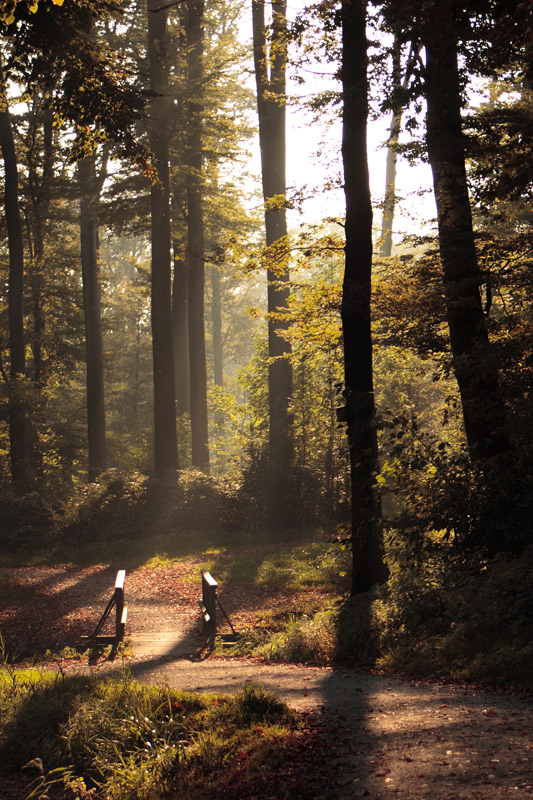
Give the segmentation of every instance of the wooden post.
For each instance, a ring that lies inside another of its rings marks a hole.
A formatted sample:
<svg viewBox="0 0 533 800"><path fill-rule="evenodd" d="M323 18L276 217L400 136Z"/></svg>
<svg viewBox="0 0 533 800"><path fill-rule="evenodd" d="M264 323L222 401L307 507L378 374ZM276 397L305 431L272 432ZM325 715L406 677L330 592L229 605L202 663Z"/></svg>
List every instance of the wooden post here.
<svg viewBox="0 0 533 800"><path fill-rule="evenodd" d="M210 646L213 649L216 633L216 597L217 583L208 571L202 570L202 601L204 617L204 630Z"/></svg>
<svg viewBox="0 0 533 800"><path fill-rule="evenodd" d="M124 600L124 587L126 571L124 570L118 570L115 585L116 622L115 633L115 646L118 647L118 644L124 640L125 616L127 615L127 609L125 609ZM126 611L126 615L123 613Z"/></svg>

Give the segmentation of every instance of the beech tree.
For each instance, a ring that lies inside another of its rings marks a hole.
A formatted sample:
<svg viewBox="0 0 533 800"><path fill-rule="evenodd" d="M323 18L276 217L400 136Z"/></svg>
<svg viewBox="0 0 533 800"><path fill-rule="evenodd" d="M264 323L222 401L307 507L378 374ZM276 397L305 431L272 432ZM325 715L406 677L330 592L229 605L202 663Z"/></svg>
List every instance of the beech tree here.
<svg viewBox="0 0 533 800"><path fill-rule="evenodd" d="M341 309L345 370L345 392L350 463L352 506L352 547L353 553L352 594L363 592L386 579L388 572L382 558L381 502L376 489L377 455L371 326L372 214L367 152L368 90L367 68L366 0L358 0L342 6L342 65L341 69L343 108L342 152L346 206L345 231L345 266Z"/></svg>
<svg viewBox="0 0 533 800"><path fill-rule="evenodd" d="M10 359L9 386L9 407L10 455L12 482L15 490L24 491L28 486L30 477L28 455L27 428L27 416L24 399L24 380L26 368L23 304L24 288L24 252L21 216L19 202L18 166L2 65L0 61L0 143L4 164L4 192L9 254L9 270L8 303Z"/></svg>
<svg viewBox="0 0 533 800"><path fill-rule="evenodd" d="M96 152L79 161L77 166L80 195L80 235L86 347L87 373L88 476L89 481L93 483L106 468L106 429L104 389L103 347L100 305L99 254L99 209L100 197L107 171L108 148L104 146L99 175L96 170Z"/></svg>
<svg viewBox="0 0 533 800"><path fill-rule="evenodd" d="M252 0L254 62L257 92L262 183L265 208L265 219L267 254L268 310L269 400L269 477L272 520L274 524L282 520L285 508L288 475L292 460L292 430L290 404L292 393L292 369L290 359L291 348L286 336L287 322L278 318L279 312L287 309L289 294L289 280L286 209L286 71L287 51L286 2L272 2L272 34L268 42L265 20L265 3L261 0Z"/></svg>
<svg viewBox="0 0 533 800"><path fill-rule="evenodd" d="M170 212L169 148L171 99L168 86L169 66L167 46L167 10L159 10L158 0L148 0L148 44L150 68L150 87L152 95L150 106L149 129L150 146L155 159L156 171L151 187L151 247L152 253L151 308L153 351L155 469L160 474L178 467L173 351L172 346L171 293L171 235Z"/></svg>
<svg viewBox="0 0 533 800"><path fill-rule="evenodd" d="M458 33L455 21L455 3L428 3L423 15L424 23L421 28L426 57L424 84L427 106L426 129L427 152L433 175L434 191L437 207L440 252L443 272L448 323L454 368L461 396L466 435L472 460L483 459L505 451L508 446L505 430L505 415L499 389L497 372L487 367L489 359L489 344L487 326L481 299L480 288L484 281L477 258L465 164L465 152L461 113L461 91L458 67Z"/></svg>
<svg viewBox="0 0 533 800"><path fill-rule="evenodd" d="M187 133L187 232L188 292L190 398L192 461L193 467L209 471L208 415L207 410L207 373L204 314L205 264L205 239L203 211L203 118L204 110L202 101L204 73L203 64L204 38L204 0L189 0L186 11L187 68L188 82Z"/></svg>

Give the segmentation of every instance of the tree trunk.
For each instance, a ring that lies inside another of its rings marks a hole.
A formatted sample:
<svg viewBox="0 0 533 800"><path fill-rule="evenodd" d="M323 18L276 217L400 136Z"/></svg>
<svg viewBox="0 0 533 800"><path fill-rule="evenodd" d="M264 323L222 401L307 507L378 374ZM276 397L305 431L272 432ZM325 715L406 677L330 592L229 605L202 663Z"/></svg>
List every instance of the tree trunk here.
<svg viewBox="0 0 533 800"><path fill-rule="evenodd" d="M154 432L155 468L158 475L178 468L174 372L172 341L171 296L171 245L169 167L169 123L171 102L168 85L169 67L167 52L167 11L152 13L150 9L157 9L160 5L157 0L148 0L148 44L150 67L150 88L153 95L150 106L149 130L150 146L155 158L157 167L157 179L151 185L151 239L152 253L151 308L154 394Z"/></svg>
<svg viewBox="0 0 533 800"><path fill-rule="evenodd" d="M223 352L222 329L221 281L220 270L214 265L211 270L212 302L213 359L214 381L215 386L223 387Z"/></svg>
<svg viewBox="0 0 533 800"><path fill-rule="evenodd" d="M188 268L186 262L174 255L172 310L172 322L176 404L178 415L190 412L190 382L189 359L188 310ZM176 246L173 253L176 253Z"/></svg>
<svg viewBox="0 0 533 800"><path fill-rule="evenodd" d="M403 107L396 96L394 109L387 144L386 174L385 192L382 217L379 255L390 258L392 251L392 237L396 200L396 183L397 149L401 128L403 112ZM401 73L401 43L399 38L395 36L392 55L392 72L395 91L407 89L414 65L418 58L420 48L412 44L403 79Z"/></svg>
<svg viewBox="0 0 533 800"><path fill-rule="evenodd" d="M399 107L394 110L389 132L389 137L387 143L386 174L385 189L382 217L379 255L385 257L390 257L392 252L392 236L396 197L396 176L397 154L396 147L399 141L403 108ZM395 87L399 87L400 83L401 59L401 45L399 39L395 37L393 49L393 80Z"/></svg>
<svg viewBox="0 0 533 800"><path fill-rule="evenodd" d="M38 390L42 389L44 381L43 368L43 339L45 331L45 317L43 305L45 242L45 230L49 214L51 195L51 182L53 175L54 152L53 147L53 116L50 108L43 111L38 108L34 113L31 121L28 148L28 177L33 215L32 237L33 241L33 260L30 278L33 318L33 332L31 346L33 357L33 370L34 382ZM43 134L42 167L40 176L35 160L35 140L41 123Z"/></svg>
<svg viewBox="0 0 533 800"><path fill-rule="evenodd" d="M342 148L346 205L346 229L345 268L341 312L344 343L345 373L345 393L348 412L348 436L350 453L352 498L352 533L353 553L352 594L363 592L386 579L388 573L382 558L381 504L375 485L375 473L377 469L377 443L375 421L370 300L371 295L372 241L372 211L367 156L367 128L368 106L366 16L366 0L358 0L342 7L342 45L343 131Z"/></svg>
<svg viewBox="0 0 533 800"><path fill-rule="evenodd" d="M187 20L187 56L189 101L188 112L187 165L188 169L187 192L187 250L189 273L189 347L192 465L200 470L209 471L209 460L206 353L204 313L205 259L203 206L203 177L202 122L203 66L204 0L189 0Z"/></svg>
<svg viewBox="0 0 533 800"><path fill-rule="evenodd" d="M483 459L505 451L508 445L504 429L505 414L499 391L497 375L490 365L488 336L479 287L484 282L477 261L467 183L461 115L461 96L457 60L457 37L453 21L453 8L440 4L424 27L424 44L426 52L425 86L427 105L427 151L432 171L438 218L439 242L443 271L448 322L455 373L461 396L466 434L472 460Z"/></svg>
<svg viewBox="0 0 533 800"><path fill-rule="evenodd" d="M24 256L22 226L18 194L19 190L17 160L2 67L0 63L0 141L4 163L5 185L5 212L8 236L9 262L8 307L10 354L9 404L10 456L12 483L16 491L24 491L29 485L29 467L27 437L27 422L23 383L26 367L23 310L24 278Z"/></svg>
<svg viewBox="0 0 533 800"><path fill-rule="evenodd" d="M290 361L291 347L284 333L288 327L288 322L277 320L272 316L288 307L290 276L288 266L286 208L286 130L285 126L286 98L285 74L287 57L286 2L272 2L273 29L270 48L267 43L263 0L252 0L254 61L256 81L263 193L265 205L266 246L270 249L269 258L270 266L267 271L268 291L269 419L269 469L271 524L283 524L289 500L287 478L291 468L293 455L292 438L292 418L290 407L293 390L292 366Z"/></svg>
<svg viewBox="0 0 533 800"><path fill-rule="evenodd" d="M104 393L103 348L100 303L100 290L98 256L99 247L98 224L98 209L104 177L97 181L96 170L96 155L92 154L78 162L78 181L80 192L80 226L81 252L86 348L87 423L88 427L88 480L93 483L106 468L106 427Z"/></svg>

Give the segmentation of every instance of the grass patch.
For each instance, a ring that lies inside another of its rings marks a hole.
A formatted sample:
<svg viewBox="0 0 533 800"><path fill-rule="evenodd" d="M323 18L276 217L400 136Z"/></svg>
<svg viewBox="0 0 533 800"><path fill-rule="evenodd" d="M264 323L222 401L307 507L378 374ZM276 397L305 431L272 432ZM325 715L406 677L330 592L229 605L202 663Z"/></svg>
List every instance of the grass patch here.
<svg viewBox="0 0 533 800"><path fill-rule="evenodd" d="M281 589L297 590L312 587L320 587L339 592L347 588L347 574L349 567L350 554L333 542L308 542L304 544L265 545L243 553L237 553L226 558L210 559L207 565L219 582L227 586L253 584L266 586L274 592Z"/></svg>
<svg viewBox="0 0 533 800"><path fill-rule="evenodd" d="M154 800L171 797L177 800L226 792L235 783L242 785L273 773L286 759L294 741L302 732L303 722L273 695L258 684L249 685L237 696L200 695L137 683L126 673L111 677L67 677L35 670L17 670L4 667L0 672L0 760L6 776L17 773L29 763L42 764L44 775L37 777L34 786L43 795L47 784L63 786L64 797L83 796L83 791L94 788L98 797L107 800Z"/></svg>

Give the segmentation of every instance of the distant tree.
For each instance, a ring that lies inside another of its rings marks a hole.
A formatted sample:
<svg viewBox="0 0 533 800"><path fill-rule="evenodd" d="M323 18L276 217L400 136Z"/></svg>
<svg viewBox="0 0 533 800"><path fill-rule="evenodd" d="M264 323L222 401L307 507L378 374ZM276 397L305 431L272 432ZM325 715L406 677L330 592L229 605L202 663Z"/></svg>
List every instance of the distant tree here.
<svg viewBox="0 0 533 800"><path fill-rule="evenodd" d="M149 113L149 132L150 146L155 159L156 171L151 188L151 223L152 279L151 309L153 350L155 468L159 475L178 466L173 350L172 345L171 294L171 239L170 206L169 151L171 100L168 83L169 69L166 10L158 11L159 3L155 0L148 0L148 44L150 71L150 89L152 94Z"/></svg>
<svg viewBox="0 0 533 800"><path fill-rule="evenodd" d="M88 480L93 483L106 468L106 425L104 391L103 347L100 303L99 256L99 211L100 197L107 172L108 147L104 146L99 175L96 171L96 153L92 153L79 161L77 167L80 196L80 236L85 325L87 376L88 471Z"/></svg>
<svg viewBox="0 0 533 800"><path fill-rule="evenodd" d="M396 35L392 48L392 101L393 109L387 142L385 191L382 214L379 252L380 256L390 257L392 252L392 238L396 199L396 179L398 150L406 92L414 65L418 56L419 46L412 45L404 69L402 70L401 49L401 39Z"/></svg>
<svg viewBox="0 0 533 800"><path fill-rule="evenodd" d="M24 382L26 367L23 304L24 294L24 252L21 215L19 201L18 165L2 65L0 61L0 142L4 164L4 191L9 253L9 273L8 296L10 360L9 387L9 418L11 475L14 488L21 492L28 488L30 477L27 434L27 414L24 398Z"/></svg>
<svg viewBox="0 0 533 800"><path fill-rule="evenodd" d="M341 311L345 366L345 386L352 495L352 547L353 551L352 594L363 592L387 578L388 571L383 562L382 545L381 503L376 488L375 478L378 467L373 376L371 319L372 215L367 153L368 90L367 69L366 0L358 0L342 6L342 53L343 127L342 150L346 207L345 234L345 267Z"/></svg>
<svg viewBox="0 0 533 800"><path fill-rule="evenodd" d="M286 75L287 50L286 2L272 2L272 34L269 42L265 20L265 3L261 0L252 0L254 61L257 93L262 182L265 207L265 219L267 254L268 308L269 404L269 472L271 521L274 525L283 524L287 501L287 478L292 462L292 423L290 405L292 394L292 370L290 358L291 347L286 334L288 323L277 316L287 308L289 293L289 281L286 210Z"/></svg>
<svg viewBox="0 0 533 800"><path fill-rule="evenodd" d="M204 86L204 0L188 0L186 14L187 69L188 94L187 117L187 234L189 349L191 432L192 466L209 471L209 452L207 394L207 375L204 310L205 275L205 240L203 166L203 117L205 113L203 102Z"/></svg>

